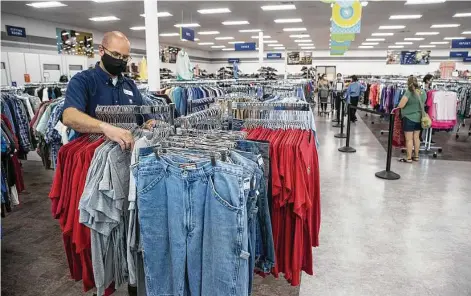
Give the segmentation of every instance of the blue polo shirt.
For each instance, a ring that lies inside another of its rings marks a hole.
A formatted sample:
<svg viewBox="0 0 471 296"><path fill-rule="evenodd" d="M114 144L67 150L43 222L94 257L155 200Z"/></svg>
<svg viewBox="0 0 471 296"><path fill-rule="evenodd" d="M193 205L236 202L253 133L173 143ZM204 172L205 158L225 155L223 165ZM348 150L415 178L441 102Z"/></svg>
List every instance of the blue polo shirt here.
<svg viewBox="0 0 471 296"><path fill-rule="evenodd" d="M143 99L137 87L133 81L119 74L117 84L113 85L111 77L100 67L98 62L93 69L86 70L74 75L68 84L65 96L65 102L64 109L71 107L75 108L95 118L96 117L95 110L98 105L143 105Z"/></svg>

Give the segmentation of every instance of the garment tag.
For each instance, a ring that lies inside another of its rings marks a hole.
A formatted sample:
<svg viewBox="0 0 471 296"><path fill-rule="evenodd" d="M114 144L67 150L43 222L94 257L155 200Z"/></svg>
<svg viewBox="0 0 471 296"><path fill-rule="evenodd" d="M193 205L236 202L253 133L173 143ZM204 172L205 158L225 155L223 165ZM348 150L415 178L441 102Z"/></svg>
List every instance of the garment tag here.
<svg viewBox="0 0 471 296"><path fill-rule="evenodd" d="M263 159L259 154L257 161L259 165L259 166L263 166L263 162L264 164Z"/></svg>
<svg viewBox="0 0 471 296"><path fill-rule="evenodd" d="M60 133L62 133L64 127L65 128L66 128L60 120L59 120L55 126L54 128Z"/></svg>
<svg viewBox="0 0 471 296"><path fill-rule="evenodd" d="M180 164L179 167L185 169L185 170L188 169L196 169L196 164L187 163L185 164Z"/></svg>
<svg viewBox="0 0 471 296"><path fill-rule="evenodd" d="M244 181L244 190L249 190L250 188L251 183L251 179L249 178L245 178Z"/></svg>
<svg viewBox="0 0 471 296"><path fill-rule="evenodd" d="M124 93L127 95L133 96L133 94L131 90L123 89Z"/></svg>

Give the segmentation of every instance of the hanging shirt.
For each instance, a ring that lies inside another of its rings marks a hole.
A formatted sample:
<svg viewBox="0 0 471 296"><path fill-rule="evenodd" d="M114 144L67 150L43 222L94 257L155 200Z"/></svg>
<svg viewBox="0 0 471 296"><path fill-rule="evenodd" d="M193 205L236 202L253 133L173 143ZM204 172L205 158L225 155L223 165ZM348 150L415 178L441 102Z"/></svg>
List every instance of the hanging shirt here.
<svg viewBox="0 0 471 296"><path fill-rule="evenodd" d="M186 52L182 50L177 54L176 65L176 71L177 79L180 80L191 80L193 77L190 60L187 52Z"/></svg>
<svg viewBox="0 0 471 296"><path fill-rule="evenodd" d="M347 93L347 98L349 99L352 97L359 97L362 91L363 93L366 89L367 88L358 82L353 82L348 86Z"/></svg>

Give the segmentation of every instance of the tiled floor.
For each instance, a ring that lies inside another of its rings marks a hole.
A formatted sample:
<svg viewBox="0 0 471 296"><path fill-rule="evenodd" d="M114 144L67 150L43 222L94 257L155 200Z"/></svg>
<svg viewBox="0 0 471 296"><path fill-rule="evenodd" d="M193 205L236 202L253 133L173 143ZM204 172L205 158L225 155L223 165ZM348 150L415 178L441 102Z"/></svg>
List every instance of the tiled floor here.
<svg viewBox="0 0 471 296"><path fill-rule="evenodd" d="M393 161L393 170L401 175L401 179L394 181L385 181L375 177L374 173L384 169L386 154L384 148L361 120L352 129L352 146L358 150L353 154L344 154L337 151L344 141L333 137L339 130L331 127L330 119L317 118L317 128L321 145L319 154L321 167L322 213L321 246L314 250L316 276L303 276L301 290L289 286L284 280L263 279L257 278L253 296L295 296L330 295L334 296L413 295L471 295L471 241L469 237L471 230L471 162L424 159L419 163L403 164ZM50 216L50 202L47 196L53 172L43 170L39 162L29 161L24 164L28 192L21 195L23 202L22 206L2 220L2 295L41 296L70 296L91 295L82 292L80 284L69 279L58 223ZM121 291L114 295L122 296L127 294Z"/></svg>

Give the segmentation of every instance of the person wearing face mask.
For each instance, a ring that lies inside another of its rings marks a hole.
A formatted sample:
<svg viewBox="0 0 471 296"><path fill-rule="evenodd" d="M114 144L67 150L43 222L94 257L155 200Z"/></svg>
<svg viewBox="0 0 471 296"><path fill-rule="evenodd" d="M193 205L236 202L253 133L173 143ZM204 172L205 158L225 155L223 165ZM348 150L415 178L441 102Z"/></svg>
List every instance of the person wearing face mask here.
<svg viewBox="0 0 471 296"><path fill-rule="evenodd" d="M95 67L81 72L73 76L68 85L65 97L64 111L62 116L63 124L71 128L80 133L90 133L103 134L109 139L118 143L122 149L132 149L134 143L134 139L130 131L122 129L101 121L95 118L95 110L98 105L143 105L143 100L134 82L122 75L130 59L130 42L123 33L116 31L105 33L101 44L99 47L99 54L101 57L101 61L96 63ZM152 124L150 121L146 124Z"/></svg>

